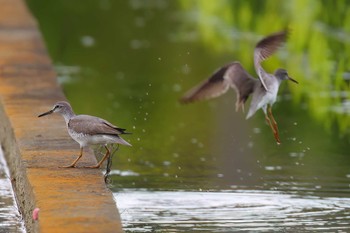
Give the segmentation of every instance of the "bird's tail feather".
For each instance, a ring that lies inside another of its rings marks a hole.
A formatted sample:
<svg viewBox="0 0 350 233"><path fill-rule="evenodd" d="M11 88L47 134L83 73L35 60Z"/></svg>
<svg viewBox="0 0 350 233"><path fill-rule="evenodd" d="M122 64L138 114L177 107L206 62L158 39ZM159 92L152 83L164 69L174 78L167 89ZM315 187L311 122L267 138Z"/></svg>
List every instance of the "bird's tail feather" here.
<svg viewBox="0 0 350 233"><path fill-rule="evenodd" d="M121 144L121 145L132 146L132 145L123 139L124 138L118 137L116 141L116 143Z"/></svg>

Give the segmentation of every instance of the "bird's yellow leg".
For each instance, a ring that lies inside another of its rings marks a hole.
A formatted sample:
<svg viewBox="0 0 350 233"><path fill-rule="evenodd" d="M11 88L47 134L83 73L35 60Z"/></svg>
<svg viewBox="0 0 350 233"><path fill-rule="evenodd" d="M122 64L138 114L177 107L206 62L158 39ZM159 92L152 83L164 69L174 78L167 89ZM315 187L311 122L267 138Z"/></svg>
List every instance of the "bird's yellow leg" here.
<svg viewBox="0 0 350 233"><path fill-rule="evenodd" d="M269 108L268 112L268 116L266 113L265 118L267 122L270 126L273 132L275 139L277 143L278 144L282 143L280 141L277 125L277 124L274 119L272 115L271 108ZM271 116L271 120L270 118Z"/></svg>
<svg viewBox="0 0 350 233"><path fill-rule="evenodd" d="M87 166L84 168L100 168L100 167L105 160L107 159L110 154L110 152L108 148L107 149L107 145L106 147L105 145L106 153L102 159L101 158L100 162L97 162L99 163L93 166Z"/></svg>
<svg viewBox="0 0 350 233"><path fill-rule="evenodd" d="M80 151L80 153L77 159L71 164L67 166L60 166L60 168L71 168L75 167L76 164L81 157L82 157L83 153L83 148L81 148Z"/></svg>
<svg viewBox="0 0 350 233"><path fill-rule="evenodd" d="M274 118L272 112L272 108L270 107L268 107L268 111L269 117L272 121L273 124L276 131L278 132L278 128L277 123Z"/></svg>

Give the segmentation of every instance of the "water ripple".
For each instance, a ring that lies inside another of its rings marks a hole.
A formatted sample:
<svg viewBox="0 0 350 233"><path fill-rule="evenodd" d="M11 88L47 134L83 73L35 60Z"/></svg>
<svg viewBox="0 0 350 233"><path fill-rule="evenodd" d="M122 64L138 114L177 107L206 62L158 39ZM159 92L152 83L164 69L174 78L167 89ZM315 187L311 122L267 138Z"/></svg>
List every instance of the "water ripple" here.
<svg viewBox="0 0 350 233"><path fill-rule="evenodd" d="M125 231L130 232L162 232L166 231L179 232L225 232L248 231L258 231L263 232L296 230L301 231L321 231L325 229L330 230L344 231L350 227L350 198L337 198L329 197L323 198L312 196L304 197L270 191L257 191L243 190L231 192L190 192L182 191L178 192L162 191L149 192L151 191L126 190L114 194L120 211Z"/></svg>

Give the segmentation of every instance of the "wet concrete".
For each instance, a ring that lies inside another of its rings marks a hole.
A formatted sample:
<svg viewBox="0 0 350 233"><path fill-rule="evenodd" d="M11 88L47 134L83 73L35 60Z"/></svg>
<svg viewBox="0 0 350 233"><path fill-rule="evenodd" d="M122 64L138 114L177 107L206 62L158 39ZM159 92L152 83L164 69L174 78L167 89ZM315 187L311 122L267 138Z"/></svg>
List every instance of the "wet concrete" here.
<svg viewBox="0 0 350 233"><path fill-rule="evenodd" d="M87 151L79 163L80 168L67 169L57 167L73 162L79 152L79 146L67 134L63 118L59 116L52 116L38 119L37 115L51 108L56 101L66 99L58 83L36 22L27 10L25 3L21 0L0 0L0 123L0 142L9 166L15 190L28 232L122 232L119 214L112 194L105 184L101 170L81 168L82 166L95 164L96 160L92 152ZM37 221L32 220L32 211L36 208L40 208L39 217Z"/></svg>

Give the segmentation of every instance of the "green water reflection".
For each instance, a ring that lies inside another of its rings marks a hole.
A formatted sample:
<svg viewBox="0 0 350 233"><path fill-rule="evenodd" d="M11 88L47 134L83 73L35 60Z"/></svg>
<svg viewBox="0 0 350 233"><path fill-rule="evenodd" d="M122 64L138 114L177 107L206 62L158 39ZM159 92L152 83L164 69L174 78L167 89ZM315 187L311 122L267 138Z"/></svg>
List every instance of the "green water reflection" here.
<svg viewBox="0 0 350 233"><path fill-rule="evenodd" d="M219 158L224 154L232 160L246 161L246 165L250 171L251 161L262 160L259 156L284 161L289 153L303 153L308 160L314 155L314 162L319 162L319 155L329 162L336 161L334 154L343 154L349 143L349 68L350 10L346 1L229 1L142 1L138 0L122 1L74 1L49 1L29 0L28 4L39 21L50 54L57 68L65 93L77 112L101 116L133 131L130 141L134 144L134 148L123 148L115 163L119 169L131 169L142 174L148 173L155 176L162 174L184 176L205 172L216 176ZM234 94L209 102L186 106L178 105L177 100L185 90L206 77L218 67L232 60L240 60L249 71L254 74L252 59L253 46L261 36L281 29L287 26L293 30L286 48L264 64L266 70L271 71L278 67L286 67L291 75L299 81L301 85L282 85L280 102L274 107L284 142L281 147L276 147L265 124L261 113L246 123L243 114L233 112ZM348 160L344 154L343 160Z"/></svg>
<svg viewBox="0 0 350 233"><path fill-rule="evenodd" d="M114 168L123 171L131 170L136 175L114 176L113 189L124 188L139 188L169 190L216 190L241 188L254 189L268 189L312 193L319 195L349 196L349 176L350 112L349 91L350 69L349 65L350 43L350 2L344 1L295 0L291 1L265 0L235 1L223 0L217 1L195 0L163 1L159 0L79 1L27 0L32 12L37 17L50 54L56 67L65 92L76 112L100 116L134 133L126 138L133 144L132 148L122 147L114 159ZM183 106L176 101L185 91L209 75L220 66L230 61L239 60L251 74L255 75L252 56L254 45L262 36L280 30L288 26L293 31L285 48L263 64L270 73L278 67L285 67L300 84L296 85L284 83L281 88L279 101L274 106L275 115L281 130L282 146L277 146L261 112L246 122L244 114L234 112L235 92L211 101Z"/></svg>

